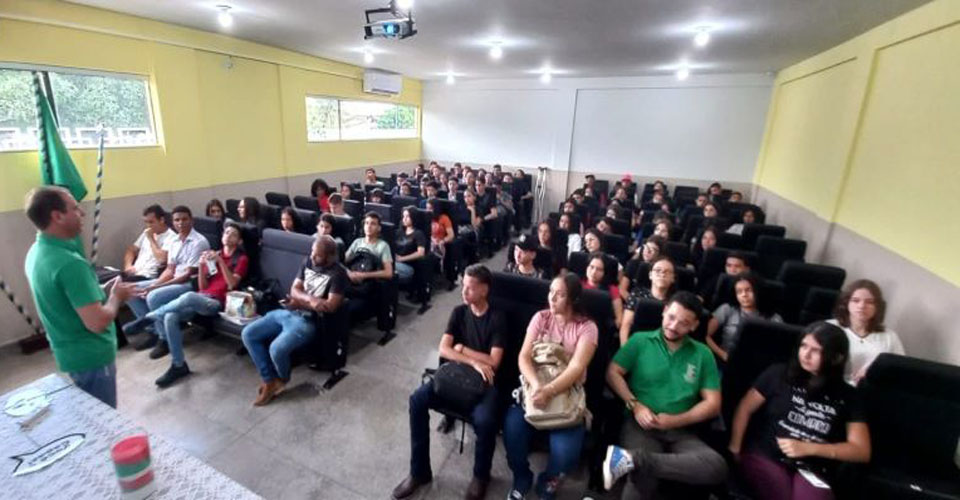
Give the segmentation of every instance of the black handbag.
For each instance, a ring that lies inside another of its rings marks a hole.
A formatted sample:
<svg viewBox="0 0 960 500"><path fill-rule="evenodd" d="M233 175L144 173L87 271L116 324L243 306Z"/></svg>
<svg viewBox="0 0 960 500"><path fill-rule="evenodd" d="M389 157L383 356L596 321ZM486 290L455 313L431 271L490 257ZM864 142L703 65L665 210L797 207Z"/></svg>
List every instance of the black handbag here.
<svg viewBox="0 0 960 500"><path fill-rule="evenodd" d="M449 361L443 364L437 369L433 376L433 385L435 394L453 409L468 414L481 400L488 387L481 374L471 366L463 363Z"/></svg>

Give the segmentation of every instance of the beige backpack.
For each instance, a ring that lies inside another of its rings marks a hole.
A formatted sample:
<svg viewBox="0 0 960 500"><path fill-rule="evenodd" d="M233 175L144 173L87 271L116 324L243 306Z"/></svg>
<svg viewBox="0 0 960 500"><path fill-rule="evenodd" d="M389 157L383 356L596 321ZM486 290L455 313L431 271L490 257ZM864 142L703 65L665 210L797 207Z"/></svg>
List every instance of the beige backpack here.
<svg viewBox="0 0 960 500"><path fill-rule="evenodd" d="M526 421L536 429L545 430L565 428L574 426L582 422L587 414L585 392L584 388L579 382L575 384L565 392L554 396L545 408L536 408L531 400L532 388L521 374L522 405L524 409ZM532 358L536 368L540 386L550 383L567 368L569 360L563 346L559 343L544 341L537 341L533 346Z"/></svg>

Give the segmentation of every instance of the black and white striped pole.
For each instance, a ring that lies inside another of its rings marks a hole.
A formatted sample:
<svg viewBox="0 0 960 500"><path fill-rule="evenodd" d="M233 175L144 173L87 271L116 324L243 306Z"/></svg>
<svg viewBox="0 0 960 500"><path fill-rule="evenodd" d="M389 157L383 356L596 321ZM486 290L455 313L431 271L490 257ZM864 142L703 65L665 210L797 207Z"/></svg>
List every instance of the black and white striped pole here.
<svg viewBox="0 0 960 500"><path fill-rule="evenodd" d="M21 316L34 332L34 335L20 341L19 343L23 352L26 354L45 348L47 344L43 328L26 310L17 298L4 279L0 275L0 288Z"/></svg>
<svg viewBox="0 0 960 500"><path fill-rule="evenodd" d="M90 260L94 267L97 265L98 249L102 194L102 187L104 152L105 130L101 123L98 130L99 141L98 154L98 165L96 181L93 230Z"/></svg>

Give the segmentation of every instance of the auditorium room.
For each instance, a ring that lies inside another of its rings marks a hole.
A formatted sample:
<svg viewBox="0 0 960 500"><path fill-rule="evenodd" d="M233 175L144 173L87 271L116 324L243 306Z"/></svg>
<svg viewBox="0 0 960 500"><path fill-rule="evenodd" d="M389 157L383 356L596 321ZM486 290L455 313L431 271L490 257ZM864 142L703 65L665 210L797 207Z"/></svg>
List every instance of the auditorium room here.
<svg viewBox="0 0 960 500"><path fill-rule="evenodd" d="M1 0L0 5L0 474L0 497L13 499L646 500L960 500L960 148L960 0Z"/></svg>

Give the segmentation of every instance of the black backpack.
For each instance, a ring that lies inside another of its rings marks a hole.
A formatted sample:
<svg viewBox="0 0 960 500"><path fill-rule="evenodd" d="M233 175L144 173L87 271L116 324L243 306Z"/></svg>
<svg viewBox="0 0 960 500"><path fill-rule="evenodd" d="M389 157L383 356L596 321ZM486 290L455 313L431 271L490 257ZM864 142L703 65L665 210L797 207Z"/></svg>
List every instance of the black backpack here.
<svg viewBox="0 0 960 500"><path fill-rule="evenodd" d="M348 270L359 272L370 272L377 271L382 269L382 262L379 257L369 250L365 248L360 248L354 254L347 264ZM348 295L353 297L369 295L375 283L371 280L365 280L358 284L351 282L350 286L348 290Z"/></svg>

